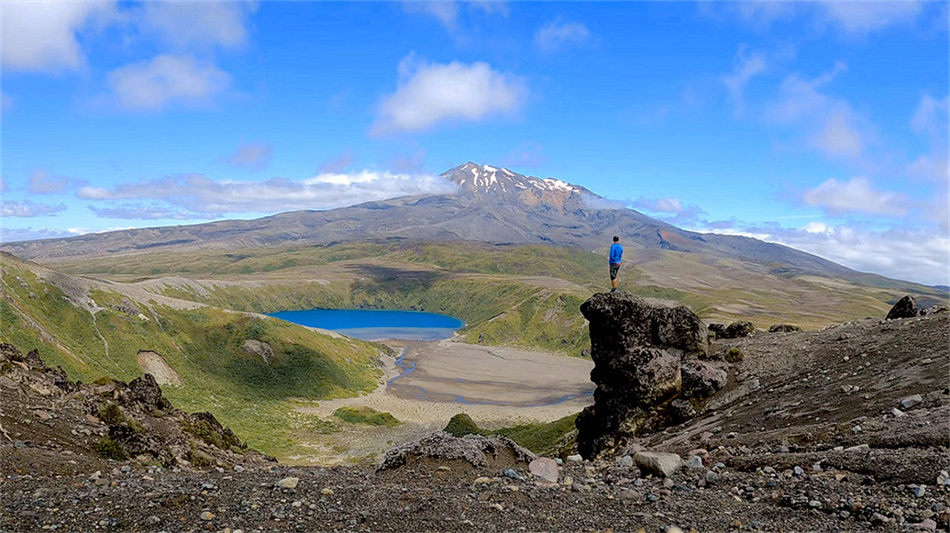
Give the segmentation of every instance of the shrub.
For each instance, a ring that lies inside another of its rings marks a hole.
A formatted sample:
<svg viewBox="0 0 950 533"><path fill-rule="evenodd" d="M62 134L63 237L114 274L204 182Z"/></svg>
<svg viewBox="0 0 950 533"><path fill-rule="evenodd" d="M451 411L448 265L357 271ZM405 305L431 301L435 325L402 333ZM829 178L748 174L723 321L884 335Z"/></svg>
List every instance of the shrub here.
<svg viewBox="0 0 950 533"><path fill-rule="evenodd" d="M120 461L127 459L128 455L118 442L109 437L104 437L97 442L96 447L96 451L99 456L108 459Z"/></svg>
<svg viewBox="0 0 950 533"><path fill-rule="evenodd" d="M732 347L726 352L725 356L725 360L731 363L736 363L744 359L744 354L740 349L736 347Z"/></svg>
<svg viewBox="0 0 950 533"><path fill-rule="evenodd" d="M460 413L453 416L443 431L457 437L462 437L469 434L481 434L481 432L477 425L469 415L464 413Z"/></svg>
<svg viewBox="0 0 950 533"><path fill-rule="evenodd" d="M389 413L378 411L369 407L341 407L332 414L337 417L347 422L361 424L391 427L397 426L401 423Z"/></svg>
<svg viewBox="0 0 950 533"><path fill-rule="evenodd" d="M109 403L101 404L98 408L98 417L104 422L109 425L124 425L126 422L126 417L120 406L112 402L107 402Z"/></svg>

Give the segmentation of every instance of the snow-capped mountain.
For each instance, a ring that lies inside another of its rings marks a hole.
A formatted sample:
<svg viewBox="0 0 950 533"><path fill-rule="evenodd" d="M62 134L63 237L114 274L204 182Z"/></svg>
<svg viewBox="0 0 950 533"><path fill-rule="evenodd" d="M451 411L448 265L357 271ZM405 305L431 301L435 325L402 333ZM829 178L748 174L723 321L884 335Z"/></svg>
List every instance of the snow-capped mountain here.
<svg viewBox="0 0 950 533"><path fill-rule="evenodd" d="M461 194L496 202L520 204L531 207L542 205L559 209L570 207L579 208L584 196L594 194L584 188L553 178L541 178L515 173L508 169L495 167L485 164L479 165L471 161L463 165L453 168L441 174L442 177L458 185Z"/></svg>

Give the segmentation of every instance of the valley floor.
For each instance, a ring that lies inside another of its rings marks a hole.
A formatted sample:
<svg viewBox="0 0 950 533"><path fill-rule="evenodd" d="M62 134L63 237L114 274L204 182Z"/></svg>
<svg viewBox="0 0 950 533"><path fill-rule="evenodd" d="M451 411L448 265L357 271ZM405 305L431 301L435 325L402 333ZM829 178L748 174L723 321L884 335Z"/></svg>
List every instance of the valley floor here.
<svg viewBox="0 0 950 533"><path fill-rule="evenodd" d="M398 367L395 358L385 360L385 380L374 392L360 397L321 401L316 405L297 408L300 413L328 418L340 407L366 407L391 414L403 424L394 428L348 425L342 433L324 435L300 434L299 439L311 442L312 455L299 455L285 459L291 464L340 464L355 458L376 463L392 445L413 440L443 428L455 414L466 413L482 428L492 429L536 422L550 422L579 412L592 402L593 385L589 377L593 364L590 360L503 347L480 346L449 341L427 342L411 342L389 341L390 346L405 353Z"/></svg>

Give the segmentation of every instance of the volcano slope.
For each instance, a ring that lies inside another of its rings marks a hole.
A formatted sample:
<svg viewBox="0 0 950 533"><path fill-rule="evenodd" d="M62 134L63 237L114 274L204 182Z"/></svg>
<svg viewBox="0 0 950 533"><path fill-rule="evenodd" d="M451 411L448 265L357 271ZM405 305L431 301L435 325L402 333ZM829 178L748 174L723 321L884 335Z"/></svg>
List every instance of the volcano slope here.
<svg viewBox="0 0 950 533"><path fill-rule="evenodd" d="M642 449L678 453L697 468L682 467L668 478L638 469L626 455L586 462L569 459L556 468L557 482L548 481L520 455L496 446L491 460L480 467L436 448L404 458L399 467L382 470L369 466L323 468L254 464L196 469L182 463L170 469L133 460L110 461L97 457L86 442L83 428L104 433L79 411L54 405L17 365L4 365L0 464L3 470L0 530L138 531L434 531L656 531L673 526L700 531L877 531L933 530L948 527L950 449L950 390L946 387L950 366L950 314L887 321L869 319L838 325L814 332L762 333L713 345L713 351L737 347L745 356L735 364L732 384L715 396L706 413L687 423L638 437L626 452ZM10 381L16 382L17 393L9 392ZM50 423L63 429L50 432Z"/></svg>

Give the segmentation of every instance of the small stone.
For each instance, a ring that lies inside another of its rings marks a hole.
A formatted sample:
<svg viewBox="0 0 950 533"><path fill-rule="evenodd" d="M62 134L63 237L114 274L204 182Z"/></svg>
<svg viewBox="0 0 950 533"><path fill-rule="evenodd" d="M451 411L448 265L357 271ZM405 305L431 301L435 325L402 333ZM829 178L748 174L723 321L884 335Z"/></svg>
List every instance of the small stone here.
<svg viewBox="0 0 950 533"><path fill-rule="evenodd" d="M334 492L332 489L328 488L324 488L320 491L322 495L330 496L334 494Z"/></svg>
<svg viewBox="0 0 950 533"><path fill-rule="evenodd" d="M493 478L482 476L477 478L473 481L473 485L477 486L478 485L489 484L494 482Z"/></svg>
<svg viewBox="0 0 950 533"><path fill-rule="evenodd" d="M543 480L556 483L559 477L558 466L556 462L552 459L543 457L535 459L529 463L529 471L535 476Z"/></svg>
<svg viewBox="0 0 950 533"><path fill-rule="evenodd" d="M299 501L295 501L290 505L295 508L299 508L302 507L303 503L304 502L297 500Z"/></svg>
<svg viewBox="0 0 950 533"><path fill-rule="evenodd" d="M729 432L726 437L728 439L732 439L736 438L737 434L736 432Z"/></svg>
<svg viewBox="0 0 950 533"><path fill-rule="evenodd" d="M572 476L565 476L562 482L562 485L567 486L572 486L574 481Z"/></svg>
<svg viewBox="0 0 950 533"><path fill-rule="evenodd" d="M821 502L817 500L810 500L808 506L816 509L821 508Z"/></svg>
<svg viewBox="0 0 950 533"><path fill-rule="evenodd" d="M706 472L705 480L707 484L711 485L717 483L720 479L720 475L716 472L711 470Z"/></svg>
<svg viewBox="0 0 950 533"><path fill-rule="evenodd" d="M636 465L642 469L664 477L670 477L678 471L683 465L683 461L678 454L662 452L653 452L646 451L642 452L637 452L634 456L634 461Z"/></svg>
<svg viewBox="0 0 950 533"><path fill-rule="evenodd" d="M913 493L915 497L920 498L924 497L926 494L926 486L924 485L920 485L913 488L912 489L912 493Z"/></svg>
<svg viewBox="0 0 950 533"><path fill-rule="evenodd" d="M793 469L793 474L796 476L800 476L804 475L804 470L799 466L795 466Z"/></svg>
<svg viewBox="0 0 950 533"><path fill-rule="evenodd" d="M523 477L514 470L509 468L503 471L503 475L508 478L516 480L523 480Z"/></svg>
<svg viewBox="0 0 950 533"><path fill-rule="evenodd" d="M773 453L780 454L786 454L790 451L788 447L783 445L780 445L773 450Z"/></svg>
<svg viewBox="0 0 950 533"><path fill-rule="evenodd" d="M767 466L763 468L763 473L771 475L775 475L776 474L776 470L772 467L771 466Z"/></svg>
<svg viewBox="0 0 950 533"><path fill-rule="evenodd" d="M239 465L235 465L233 468L234 471L240 473L245 471L245 469L243 466Z"/></svg>
<svg viewBox="0 0 950 533"><path fill-rule="evenodd" d="M655 502L659 500L659 496L654 494L646 494L645 496L645 500L649 502Z"/></svg>
<svg viewBox="0 0 950 533"><path fill-rule="evenodd" d="M930 531L936 531L937 523L929 518L924 520L918 524L916 524L916 528L918 529Z"/></svg>
<svg viewBox="0 0 950 533"><path fill-rule="evenodd" d="M813 464L811 468L813 472L814 471L821 471L822 469L820 463L815 463L817 464Z"/></svg>
<svg viewBox="0 0 950 533"><path fill-rule="evenodd" d="M905 409L909 409L918 405L922 403L923 399L921 395L915 394L916 395L909 396L901 400L900 405Z"/></svg>
<svg viewBox="0 0 950 533"><path fill-rule="evenodd" d="M105 478L101 477L95 479L94 484L97 486L105 486L109 484L109 480Z"/></svg>
<svg viewBox="0 0 950 533"><path fill-rule="evenodd" d="M867 444L861 444L859 445L853 446L845 449L844 451L847 452L865 452L870 450L870 446Z"/></svg>
<svg viewBox="0 0 950 533"><path fill-rule="evenodd" d="M891 413L895 418L899 418L900 417L905 416L905 413L897 408L893 408L891 412Z"/></svg>
<svg viewBox="0 0 950 533"><path fill-rule="evenodd" d="M618 461L619 466L624 467L631 467L634 463L632 455L623 455Z"/></svg>
<svg viewBox="0 0 950 533"><path fill-rule="evenodd" d="M438 471L447 472L451 470L451 468L447 466L443 465L442 465L437 468Z"/></svg>
<svg viewBox="0 0 950 533"><path fill-rule="evenodd" d="M279 480L276 484L277 488L290 489L294 489L298 486L299 478L295 477L289 477Z"/></svg>
<svg viewBox="0 0 950 533"><path fill-rule="evenodd" d="M150 515L150 516L146 518L146 523L150 525L155 525L160 524L161 520L158 516L154 515Z"/></svg>
<svg viewBox="0 0 950 533"><path fill-rule="evenodd" d="M840 482L841 481L847 480L848 475L840 473L839 474L835 474L834 478L835 480Z"/></svg>
<svg viewBox="0 0 950 533"><path fill-rule="evenodd" d="M871 525L876 525L881 524L889 522L888 521L887 517L879 513L875 512L870 516L869 521L873 524Z"/></svg>
<svg viewBox="0 0 950 533"><path fill-rule="evenodd" d="M694 456L689 459L686 466L691 469L702 469L704 466L702 458L698 456Z"/></svg>
<svg viewBox="0 0 950 533"><path fill-rule="evenodd" d="M664 488L672 488L674 484L673 480L669 478L664 478L662 484Z"/></svg>
<svg viewBox="0 0 950 533"><path fill-rule="evenodd" d="M670 525L665 529L665 533L683 533L683 530L678 527L674 525Z"/></svg>
<svg viewBox="0 0 950 533"><path fill-rule="evenodd" d="M488 506L499 511L504 511L504 507L499 503L493 503Z"/></svg>
<svg viewBox="0 0 950 533"><path fill-rule="evenodd" d="M214 514L208 511L203 511L199 516L200 519L206 521L210 521L214 519Z"/></svg>
<svg viewBox="0 0 950 533"><path fill-rule="evenodd" d="M582 456L578 454L573 454L575 455L571 455L567 456L566 460L567 462L578 463L583 461L583 460Z"/></svg>
<svg viewBox="0 0 950 533"><path fill-rule="evenodd" d="M843 519L846 519L850 517L850 513L848 511L844 510L843 510L839 512L839 517Z"/></svg>
<svg viewBox="0 0 950 533"><path fill-rule="evenodd" d="M852 427L851 431L856 434L861 433L863 430L861 426L859 425L855 425L857 426Z"/></svg>
<svg viewBox="0 0 950 533"><path fill-rule="evenodd" d="M835 446L831 451L838 452L844 451L844 447L842 446Z"/></svg>

